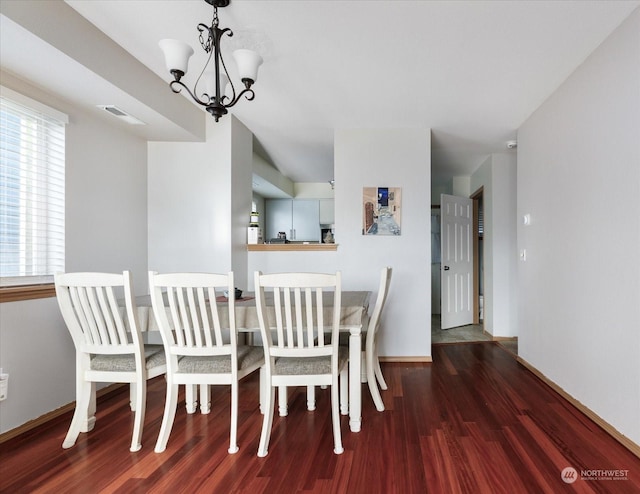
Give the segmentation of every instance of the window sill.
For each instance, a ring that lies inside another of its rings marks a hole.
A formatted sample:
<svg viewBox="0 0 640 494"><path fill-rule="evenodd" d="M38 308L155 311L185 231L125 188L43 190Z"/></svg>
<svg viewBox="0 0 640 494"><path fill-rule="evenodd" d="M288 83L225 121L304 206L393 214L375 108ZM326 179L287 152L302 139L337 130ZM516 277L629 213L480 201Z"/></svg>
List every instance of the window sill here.
<svg viewBox="0 0 640 494"><path fill-rule="evenodd" d="M53 283L48 284L30 285L6 287L0 287L0 303L18 301L55 297L55 287Z"/></svg>

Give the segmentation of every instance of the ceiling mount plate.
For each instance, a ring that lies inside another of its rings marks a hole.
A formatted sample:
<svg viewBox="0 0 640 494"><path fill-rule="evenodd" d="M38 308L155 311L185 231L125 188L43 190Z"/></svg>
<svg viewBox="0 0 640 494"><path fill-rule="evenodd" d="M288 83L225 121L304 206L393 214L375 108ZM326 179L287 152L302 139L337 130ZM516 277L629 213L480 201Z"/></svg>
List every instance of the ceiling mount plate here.
<svg viewBox="0 0 640 494"><path fill-rule="evenodd" d="M230 2L230 0L205 0L205 2L215 7L219 7L219 8L228 6Z"/></svg>

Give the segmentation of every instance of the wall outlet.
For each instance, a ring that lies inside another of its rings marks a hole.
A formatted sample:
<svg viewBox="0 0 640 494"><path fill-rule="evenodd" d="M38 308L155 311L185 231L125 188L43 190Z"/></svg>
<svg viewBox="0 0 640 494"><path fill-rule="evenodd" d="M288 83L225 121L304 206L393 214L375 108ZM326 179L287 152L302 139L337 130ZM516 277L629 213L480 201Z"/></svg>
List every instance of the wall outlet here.
<svg viewBox="0 0 640 494"><path fill-rule="evenodd" d="M2 372L2 368L0 368L0 401L2 401L6 399L8 394L8 384L9 374L6 374Z"/></svg>

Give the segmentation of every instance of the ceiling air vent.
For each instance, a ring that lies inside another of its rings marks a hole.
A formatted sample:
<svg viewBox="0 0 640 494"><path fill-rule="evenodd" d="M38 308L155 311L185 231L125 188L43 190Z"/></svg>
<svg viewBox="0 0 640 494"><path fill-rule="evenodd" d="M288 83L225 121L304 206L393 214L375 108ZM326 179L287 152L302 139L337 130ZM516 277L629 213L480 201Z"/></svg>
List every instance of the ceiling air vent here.
<svg viewBox="0 0 640 494"><path fill-rule="evenodd" d="M96 105L100 108L106 111L116 117L132 125L146 125L145 123L136 118L124 111L114 105Z"/></svg>

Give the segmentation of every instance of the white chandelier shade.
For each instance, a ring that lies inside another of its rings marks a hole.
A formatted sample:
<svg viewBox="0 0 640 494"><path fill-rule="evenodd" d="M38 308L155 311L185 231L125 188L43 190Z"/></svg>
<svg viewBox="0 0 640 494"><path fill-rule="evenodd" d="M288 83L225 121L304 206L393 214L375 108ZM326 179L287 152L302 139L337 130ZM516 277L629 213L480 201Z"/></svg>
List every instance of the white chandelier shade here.
<svg viewBox="0 0 640 494"><path fill-rule="evenodd" d="M183 74L187 74L189 58L194 54L193 48L184 41L173 39L163 39L158 43L164 54L166 66L170 72L177 71L181 72Z"/></svg>
<svg viewBox="0 0 640 494"><path fill-rule="evenodd" d="M237 64L239 76L243 82L247 79L255 83L257 80L258 70L263 61L262 57L259 54L252 50L246 49L238 49L233 52L233 56Z"/></svg>

